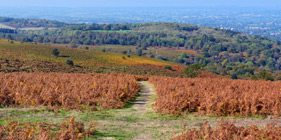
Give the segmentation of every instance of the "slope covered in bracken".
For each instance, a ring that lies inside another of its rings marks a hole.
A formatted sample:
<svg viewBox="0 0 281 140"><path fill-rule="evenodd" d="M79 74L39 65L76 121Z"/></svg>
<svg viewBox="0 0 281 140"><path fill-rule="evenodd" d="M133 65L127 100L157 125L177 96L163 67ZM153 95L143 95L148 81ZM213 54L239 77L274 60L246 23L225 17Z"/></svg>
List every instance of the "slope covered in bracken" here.
<svg viewBox="0 0 281 140"><path fill-rule="evenodd" d="M97 107L107 109L123 108L130 100L134 99L137 94L140 90L140 86L137 82L135 76L119 74L74 74L44 73L18 73L4 74L0 73L0 106L9 106L13 105L26 106L36 106L40 105L68 109L78 109L82 110L84 106L95 111Z"/></svg>
<svg viewBox="0 0 281 140"><path fill-rule="evenodd" d="M280 115L281 113L281 90L281 82L258 81L244 80L233 80L221 78L177 78L167 77L153 76L148 80L154 84L156 89L157 95L155 106L156 111L163 113L170 114L180 114L183 112L191 113L189 112L198 112L204 114L220 116L238 116L261 115L265 115L269 114Z"/></svg>

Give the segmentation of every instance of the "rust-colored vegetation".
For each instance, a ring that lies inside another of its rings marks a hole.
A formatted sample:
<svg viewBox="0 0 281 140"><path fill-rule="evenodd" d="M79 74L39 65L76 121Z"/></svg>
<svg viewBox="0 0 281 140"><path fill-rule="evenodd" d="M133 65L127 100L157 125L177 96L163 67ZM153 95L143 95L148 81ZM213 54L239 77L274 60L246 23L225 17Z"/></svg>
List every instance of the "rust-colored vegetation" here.
<svg viewBox="0 0 281 140"><path fill-rule="evenodd" d="M189 112L198 112L202 114L221 116L229 116L227 115L236 116L263 115L273 114L276 115L281 115L281 82L258 81L242 80L233 80L221 78L177 78L153 76L149 78L150 82L154 84L156 89L157 95L156 102L154 105L156 111L167 114L180 114L183 112L191 113Z"/></svg>
<svg viewBox="0 0 281 140"><path fill-rule="evenodd" d="M268 125L265 129L261 129L254 125L253 125L249 127L238 127L234 125L234 122L231 123L226 121L222 121L218 126L217 128L212 129L208 123L207 122L202 125L200 129L201 130L190 130L177 137L173 138L173 140L196 140L200 139L209 140L258 140L270 139L271 140L279 140L281 137L281 127L276 127L272 124Z"/></svg>
<svg viewBox="0 0 281 140"><path fill-rule="evenodd" d="M87 107L94 110L98 107L105 109L110 109L121 108L125 106L129 101L133 99L140 89L140 86L137 82L135 76L119 74L70 74L48 73L14 73L6 74L0 73L0 105L3 106L17 105L24 106L34 106L41 105L45 106L62 108L67 109L83 109L83 107Z"/></svg>
<svg viewBox="0 0 281 140"><path fill-rule="evenodd" d="M71 140L76 140L93 136L96 130L95 129L95 124L92 122L90 122L86 130L86 128L83 123L77 122L75 121L74 117L73 117L68 120L65 120L63 123L59 124L51 124L43 122L34 122L36 123L25 122L13 121L6 125L0 125L0 135L1 139L18 140L68 140L73 139Z"/></svg>

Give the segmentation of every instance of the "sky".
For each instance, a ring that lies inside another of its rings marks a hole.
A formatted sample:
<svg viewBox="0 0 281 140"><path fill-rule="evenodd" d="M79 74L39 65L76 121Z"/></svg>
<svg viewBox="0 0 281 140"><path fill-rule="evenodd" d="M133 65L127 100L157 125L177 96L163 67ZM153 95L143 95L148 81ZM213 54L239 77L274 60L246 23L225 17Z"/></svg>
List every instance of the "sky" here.
<svg viewBox="0 0 281 140"><path fill-rule="evenodd" d="M212 7L217 6L221 6L248 7L281 7L281 0L0 0L1 6L12 7L10 6L23 7L35 6L48 7L161 7L174 6L193 7L208 6Z"/></svg>

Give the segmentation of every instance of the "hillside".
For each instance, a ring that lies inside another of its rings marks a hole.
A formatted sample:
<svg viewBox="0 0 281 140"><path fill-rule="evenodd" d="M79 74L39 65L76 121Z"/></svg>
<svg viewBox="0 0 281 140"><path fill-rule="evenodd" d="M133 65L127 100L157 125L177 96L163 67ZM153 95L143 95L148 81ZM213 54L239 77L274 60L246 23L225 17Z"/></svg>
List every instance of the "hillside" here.
<svg viewBox="0 0 281 140"><path fill-rule="evenodd" d="M43 20L41 25L49 28L51 23L55 28L51 28L54 30L45 30L41 29L31 30L12 30L4 29L0 30L0 38L15 40L22 42L32 42L42 44L52 44L60 46L69 46L74 48L86 46L92 50L101 50L105 49L109 52L116 52L121 53L125 52L147 57L159 59L184 65L199 64L203 64L206 70L223 76L228 75L235 79L253 79L280 80L281 74L280 72L281 68L281 43L261 36L253 36L242 33L229 30L224 30L216 28L202 27L188 24L170 23L149 23L127 24L93 24L89 25L83 24L78 24L72 25ZM14 21L18 19L6 22L6 26ZM27 19L28 23L34 21ZM22 20L16 23L24 23ZM37 21L41 24L41 19Z"/></svg>
<svg viewBox="0 0 281 140"><path fill-rule="evenodd" d="M98 51L94 51L83 49L62 47L58 47L43 45L38 45L27 43L13 42L6 40L1 39L0 42L0 59L1 63L0 72L19 72L17 71L25 72L63 72L61 73L69 72L90 73L88 72L105 73L123 73L144 75L145 74L162 75L181 76L184 68L183 66L179 66L175 63L167 62L150 58L141 57L132 55L125 55L114 53ZM58 49L60 53L58 57L52 54L53 49ZM66 63L67 60L71 60L74 62L74 66L68 65ZM172 68L172 70L168 70L163 67L166 65L170 65Z"/></svg>

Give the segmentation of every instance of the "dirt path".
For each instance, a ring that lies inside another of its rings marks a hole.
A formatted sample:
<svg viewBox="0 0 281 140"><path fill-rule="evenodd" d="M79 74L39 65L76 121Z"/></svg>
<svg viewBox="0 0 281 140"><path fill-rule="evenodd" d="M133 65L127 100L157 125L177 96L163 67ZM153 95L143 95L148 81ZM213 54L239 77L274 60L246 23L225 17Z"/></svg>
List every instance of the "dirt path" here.
<svg viewBox="0 0 281 140"><path fill-rule="evenodd" d="M155 93L154 88L152 88L152 87L148 82L144 81L138 83L142 84L141 85L143 89L142 88L142 92L140 96L138 97L137 98L134 103L132 107L132 108L136 110L136 111L139 115L143 115L147 112L148 108L148 102L149 102L152 95L153 94Z"/></svg>
<svg viewBox="0 0 281 140"><path fill-rule="evenodd" d="M142 92L140 96L136 99L132 107L132 108L136 110L135 114L136 113L137 113L139 117L143 117L148 110L148 105L151 97L155 92L151 85L146 81L142 81L138 83L140 83L142 87ZM132 139L135 140L153 140L150 136L149 134L144 134L142 133Z"/></svg>

